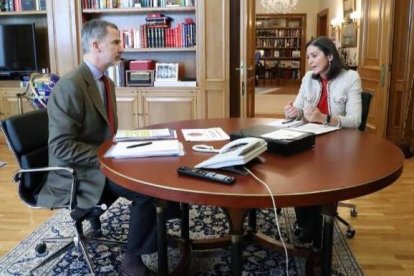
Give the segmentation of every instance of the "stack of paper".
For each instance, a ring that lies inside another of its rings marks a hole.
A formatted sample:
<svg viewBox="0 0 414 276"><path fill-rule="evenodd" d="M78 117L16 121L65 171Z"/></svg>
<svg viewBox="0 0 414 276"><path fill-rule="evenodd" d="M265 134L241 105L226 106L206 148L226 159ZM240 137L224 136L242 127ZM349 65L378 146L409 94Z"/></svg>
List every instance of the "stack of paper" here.
<svg viewBox="0 0 414 276"><path fill-rule="evenodd" d="M305 135L306 135L306 133L298 131L295 131L291 129L281 129L261 135L261 137L269 139L278 140L290 140L297 139Z"/></svg>
<svg viewBox="0 0 414 276"><path fill-rule="evenodd" d="M128 130L118 130L114 138L114 141L118 142L122 141L126 141L149 140L160 140L173 139L177 138L176 131L172 129L165 128L163 129L150 129Z"/></svg>
<svg viewBox="0 0 414 276"><path fill-rule="evenodd" d="M158 140L160 141L137 142L119 142L114 145L106 152L105 157L122 158L149 157L152 156L174 156L183 155L184 151L181 143L177 140Z"/></svg>
<svg viewBox="0 0 414 276"><path fill-rule="evenodd" d="M271 122L266 124L269 125L274 126L280 128L284 128L295 127L303 125L305 123L301 120L300 120L282 119L276 119Z"/></svg>
<svg viewBox="0 0 414 276"><path fill-rule="evenodd" d="M217 141L228 140L231 138L219 127L215 127L217 128L199 129L182 129L183 136L186 141Z"/></svg>
<svg viewBox="0 0 414 276"><path fill-rule="evenodd" d="M310 123L308 123L298 127L292 127L289 129L298 131L314 133L315 135L319 135L321 134L330 132L335 131L340 129L340 127L324 125L322 124Z"/></svg>

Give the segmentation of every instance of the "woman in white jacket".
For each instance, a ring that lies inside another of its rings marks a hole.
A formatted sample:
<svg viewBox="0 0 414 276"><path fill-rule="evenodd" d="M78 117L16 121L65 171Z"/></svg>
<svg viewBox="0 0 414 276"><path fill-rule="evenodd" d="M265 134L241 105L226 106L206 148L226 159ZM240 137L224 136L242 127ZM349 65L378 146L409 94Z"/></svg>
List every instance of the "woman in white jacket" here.
<svg viewBox="0 0 414 276"><path fill-rule="evenodd" d="M318 123L346 128L358 128L361 122L361 91L362 91L360 78L357 72L345 69L339 55L334 43L329 38L323 37L319 37L308 42L306 46L306 54L308 63L312 70L307 72L303 78L299 92L294 102L289 102L284 108L285 116L290 119L302 120L314 123ZM295 208L297 219L297 229L295 232L300 241L306 243L319 240L322 220L320 214L320 206L311 206Z"/></svg>

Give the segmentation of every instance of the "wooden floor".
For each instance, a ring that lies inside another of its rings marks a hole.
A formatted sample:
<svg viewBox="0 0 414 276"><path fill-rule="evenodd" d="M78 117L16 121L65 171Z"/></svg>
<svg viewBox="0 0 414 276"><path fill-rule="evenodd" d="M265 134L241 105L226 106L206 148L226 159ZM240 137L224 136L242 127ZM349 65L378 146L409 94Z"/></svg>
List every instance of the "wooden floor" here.
<svg viewBox="0 0 414 276"><path fill-rule="evenodd" d="M402 177L390 187L376 193L350 201L358 205L358 217L352 219L347 208L341 208L340 213L353 224L357 232L355 238L349 241L350 246L359 263L362 267L365 275L413 275L414 267L414 159L407 159ZM0 168L0 257L15 246L19 241L23 239L42 222L52 215L52 211L31 209L23 205L16 194L15 186L11 180L13 173L17 168L13 158L4 142L3 137L0 137L0 161L7 161L7 166Z"/></svg>

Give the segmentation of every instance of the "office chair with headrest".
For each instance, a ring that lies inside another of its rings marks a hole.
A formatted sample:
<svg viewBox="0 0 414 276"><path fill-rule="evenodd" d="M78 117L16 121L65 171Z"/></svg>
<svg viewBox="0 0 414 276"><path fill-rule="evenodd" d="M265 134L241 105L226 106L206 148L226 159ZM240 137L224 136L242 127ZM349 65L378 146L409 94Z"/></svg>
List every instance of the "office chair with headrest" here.
<svg viewBox="0 0 414 276"><path fill-rule="evenodd" d="M51 242L61 242L66 244L62 248L54 252L29 272L31 273L50 261L61 255L64 252L75 246L84 257L91 272L94 274L94 270L91 264L91 261L86 252L85 241L90 240L119 244L120 242L107 241L84 236L82 222L85 220L86 212L78 213L76 207L76 202L77 180L75 171L71 168L65 167L48 167L48 117L46 109L39 110L14 116L1 121L1 126L7 142L17 161L20 168L16 173L13 180L18 183L18 194L22 201L29 206L35 208L47 208L37 204L37 198L40 191L45 182L48 171L58 171L69 175L72 179L72 184L70 202L61 206L57 206L52 209L66 208L70 211L70 215L74 224L75 231L73 236L69 237L50 238L41 240L36 247L37 253L44 253L46 250L46 243ZM101 205L87 211L99 215L106 209L106 205Z"/></svg>
<svg viewBox="0 0 414 276"><path fill-rule="evenodd" d="M362 93L361 91L362 106L361 123L358 129L361 131L365 131L369 111L371 100L373 95L371 92L367 91L363 91ZM337 214L336 218L343 224L347 227L346 234L347 238L353 238L355 234L355 230L353 228L351 224ZM358 212L357 211L357 206L354 204L342 202L338 202L338 207L346 207L351 209L350 213L352 217L356 217Z"/></svg>

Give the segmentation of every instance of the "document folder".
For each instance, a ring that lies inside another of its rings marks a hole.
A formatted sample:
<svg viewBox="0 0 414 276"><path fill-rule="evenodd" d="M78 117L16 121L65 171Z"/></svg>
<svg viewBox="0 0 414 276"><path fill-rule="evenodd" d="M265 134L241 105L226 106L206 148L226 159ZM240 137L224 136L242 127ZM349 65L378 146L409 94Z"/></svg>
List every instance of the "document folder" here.
<svg viewBox="0 0 414 276"><path fill-rule="evenodd" d="M230 134L230 139L233 140L245 137L256 137L264 139L267 143L267 151L271 153L279 154L284 155L290 155L309 149L313 148L315 141L315 134L303 132L299 136L292 139L274 139L263 137L263 135L279 130L280 128L274 126L268 125L259 125L237 131ZM285 129L287 131L291 130Z"/></svg>

